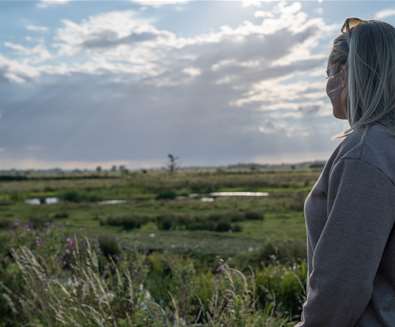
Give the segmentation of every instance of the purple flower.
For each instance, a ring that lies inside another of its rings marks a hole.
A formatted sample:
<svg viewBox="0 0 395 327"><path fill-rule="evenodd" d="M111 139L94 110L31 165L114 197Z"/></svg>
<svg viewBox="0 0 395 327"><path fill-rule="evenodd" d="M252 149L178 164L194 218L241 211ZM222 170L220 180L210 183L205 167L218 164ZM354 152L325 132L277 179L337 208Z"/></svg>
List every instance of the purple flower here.
<svg viewBox="0 0 395 327"><path fill-rule="evenodd" d="M25 226L25 229L29 231L33 229L33 223L29 221Z"/></svg>
<svg viewBox="0 0 395 327"><path fill-rule="evenodd" d="M36 246L41 246L43 242L41 238L37 237L36 236L35 242Z"/></svg>
<svg viewBox="0 0 395 327"><path fill-rule="evenodd" d="M21 226L21 222L20 219L17 219L13 221L12 228L16 229L20 227Z"/></svg>
<svg viewBox="0 0 395 327"><path fill-rule="evenodd" d="M74 239L68 237L66 240L66 246L69 251L71 251L75 250L76 246L76 243Z"/></svg>

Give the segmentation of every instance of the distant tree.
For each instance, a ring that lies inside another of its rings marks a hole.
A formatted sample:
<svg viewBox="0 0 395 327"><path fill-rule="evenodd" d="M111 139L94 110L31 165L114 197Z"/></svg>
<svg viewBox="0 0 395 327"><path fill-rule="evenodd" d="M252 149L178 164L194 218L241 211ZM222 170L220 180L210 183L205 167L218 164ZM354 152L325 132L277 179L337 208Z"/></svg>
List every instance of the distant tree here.
<svg viewBox="0 0 395 327"><path fill-rule="evenodd" d="M126 175L126 173L127 175L129 171L128 170L125 166L126 165L119 165L119 168L118 168L121 173Z"/></svg>
<svg viewBox="0 0 395 327"><path fill-rule="evenodd" d="M97 166L96 168L96 172L100 173L102 171L102 167L101 166Z"/></svg>
<svg viewBox="0 0 395 327"><path fill-rule="evenodd" d="M114 165L111 167L111 171L115 172L116 170L117 172L117 167L118 166Z"/></svg>
<svg viewBox="0 0 395 327"><path fill-rule="evenodd" d="M178 167L178 164L176 162L179 158L174 156L173 154L168 154L169 162L167 166L167 168L170 173L174 173Z"/></svg>

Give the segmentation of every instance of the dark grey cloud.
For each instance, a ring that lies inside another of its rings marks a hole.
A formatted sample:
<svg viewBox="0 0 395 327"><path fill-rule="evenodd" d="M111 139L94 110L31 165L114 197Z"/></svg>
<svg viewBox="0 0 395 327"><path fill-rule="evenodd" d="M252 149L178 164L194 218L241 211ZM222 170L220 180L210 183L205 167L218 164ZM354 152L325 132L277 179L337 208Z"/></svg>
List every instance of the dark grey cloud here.
<svg viewBox="0 0 395 327"><path fill-rule="evenodd" d="M281 117L282 126L306 128L317 137L309 139L299 135L287 136L287 130L282 127L275 129L273 134L259 133L259 126L270 120L276 126L276 119L269 117L267 113L256 110L238 109L230 107L227 103L235 97L234 90L224 85L213 86L200 79L196 80L193 85L180 85L176 87L151 88L139 82L123 83L110 82L105 76L100 78L87 75L76 75L57 79L50 85L37 85L35 94L28 99L14 101L0 106L5 110L4 116L0 121L0 147L6 147L8 158L22 159L27 157L43 160L67 161L138 160L166 159L167 153L176 153L185 163L198 162L230 162L250 160L258 156L273 156L278 152L291 154L314 149L322 150L323 146L332 146L328 141L330 130L324 133L326 127L319 116ZM25 151L30 146L39 146L36 151Z"/></svg>
<svg viewBox="0 0 395 327"><path fill-rule="evenodd" d="M123 37L119 37L117 33L113 31L109 30L105 30L95 34L90 35L88 39L84 41L81 45L81 47L90 49L99 48L112 48L121 45L131 45L142 42L154 40L158 38L158 34L150 32L134 32L128 35Z"/></svg>
<svg viewBox="0 0 395 327"><path fill-rule="evenodd" d="M267 66L271 62L290 53L293 47L300 44L319 33L316 27L310 27L300 32L293 33L287 28L281 29L272 34L264 34L252 33L244 37L243 41L239 41L235 40L235 36L230 36L215 44L209 43L203 45L197 44L188 46L182 49L184 51L198 54L198 60L200 65L206 67L211 67L212 64L217 63L225 59L233 59L237 62L242 62L254 60L258 60L263 61Z"/></svg>
<svg viewBox="0 0 395 327"><path fill-rule="evenodd" d="M158 43L158 49L149 49L147 60L128 60L112 50L119 45L129 45L132 50L170 34L164 31L133 32L122 37L114 30L89 33L89 37L77 38L79 29L70 24L72 33L58 39L59 43L69 41L64 48L72 61L80 48L89 49L98 59L67 66L64 73L49 66L41 68L41 77L22 76L28 83L22 84L11 83L7 77L11 68L0 67L0 148L6 148L0 155L9 160L33 159L58 162L75 161L85 162L151 160L166 160L168 152L180 157L184 164L251 162L258 158L271 158L285 154L296 157L302 153L313 154L334 148L329 138L340 129L341 122L331 117L330 103L321 87L306 85L306 76L326 65L326 59L315 57L297 58L288 64L272 65L275 61L293 53L295 47L318 38L322 32L319 26L310 26L297 32L285 28L268 35L260 35L258 27L242 40L224 34L216 42L198 41L194 44L178 48L170 43L180 41L174 38L168 43ZM265 91L282 87L277 82L271 86L270 81L289 76L293 78L283 83L293 85L304 84L297 97L287 98L286 92L275 98L258 97L238 107L232 105L235 101L247 98L258 82L268 82ZM136 73L114 67L121 62L139 65L153 64L152 72ZM218 82L229 77L228 82ZM97 26L92 20L89 26Z"/></svg>

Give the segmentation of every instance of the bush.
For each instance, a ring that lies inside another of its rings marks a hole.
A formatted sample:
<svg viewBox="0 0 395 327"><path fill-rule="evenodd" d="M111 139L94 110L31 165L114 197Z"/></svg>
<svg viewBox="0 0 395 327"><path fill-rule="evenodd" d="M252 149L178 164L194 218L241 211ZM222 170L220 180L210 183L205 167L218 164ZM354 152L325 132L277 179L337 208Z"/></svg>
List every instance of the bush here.
<svg viewBox="0 0 395 327"><path fill-rule="evenodd" d="M231 231L234 232L241 232L242 230L242 226L238 224L232 224Z"/></svg>
<svg viewBox="0 0 395 327"><path fill-rule="evenodd" d="M57 219L62 219L69 218L69 213L65 212L56 212L58 213L54 213L52 216L52 218Z"/></svg>
<svg viewBox="0 0 395 327"><path fill-rule="evenodd" d="M98 237L98 242L99 248L104 256L107 258L110 258L116 261L120 258L121 254L121 249L119 244L115 237L114 237L107 235L102 235Z"/></svg>
<svg viewBox="0 0 395 327"><path fill-rule="evenodd" d="M72 202L82 202L82 197L80 193L75 191L66 191L59 195L59 199L60 198L65 201Z"/></svg>
<svg viewBox="0 0 395 327"><path fill-rule="evenodd" d="M188 230L207 230L211 231L215 230L216 224L216 223L209 221L192 221L184 227Z"/></svg>
<svg viewBox="0 0 395 327"><path fill-rule="evenodd" d="M275 264L266 267L256 273L256 287L258 302L262 308L276 299L276 310L288 313L289 316L295 316L301 311L301 307L304 300L305 286L306 288L305 282L307 273L305 262L294 266L292 270L284 266Z"/></svg>
<svg viewBox="0 0 395 327"><path fill-rule="evenodd" d="M150 217L133 215L134 216L111 216L100 220L100 224L103 225L118 226L124 228L125 230L129 230L139 228L151 218L148 218Z"/></svg>
<svg viewBox="0 0 395 327"><path fill-rule="evenodd" d="M229 222L223 221L221 222L219 222L215 225L214 230L218 232L226 232L231 230L232 228L231 224Z"/></svg>
<svg viewBox="0 0 395 327"><path fill-rule="evenodd" d="M204 193L204 194L213 192L217 191L219 187L217 185L213 184L209 184L205 182L193 182L190 187L190 188L193 193Z"/></svg>
<svg viewBox="0 0 395 327"><path fill-rule="evenodd" d="M192 258L182 256L155 252L147 255L131 250L123 251L116 239L106 235L98 238L98 248L87 240L83 242L77 238L65 240L52 229L48 231L26 232L33 237L42 233L42 245L34 248L30 246L12 246L10 252L13 260L0 256L0 280L4 283L0 300L1 326L15 326L24 325L70 327L77 322L82 326L124 327L129 326L165 327L176 326L288 326L290 317L295 318L301 309L306 271L306 264L288 267L277 265L254 271L254 274L246 274L239 270L230 267L221 258L211 267L196 265ZM0 254L16 238L0 239ZM121 258L117 262L107 261L104 257ZM64 267L65 258L70 263L67 272ZM288 317L282 317L284 312Z"/></svg>
<svg viewBox="0 0 395 327"><path fill-rule="evenodd" d="M286 207L291 210L299 211L303 211L304 209L304 204L306 196L306 193L304 192L296 192L292 194L292 195L288 200Z"/></svg>
<svg viewBox="0 0 395 327"><path fill-rule="evenodd" d="M12 220L8 219L1 218L0 221L0 229L7 229L11 228L13 223Z"/></svg>
<svg viewBox="0 0 395 327"><path fill-rule="evenodd" d="M159 193L158 193L156 197L157 200L172 200L176 198L177 196L176 192L172 191L163 191Z"/></svg>
<svg viewBox="0 0 395 327"><path fill-rule="evenodd" d="M52 221L53 220L49 217L45 216L32 216L31 218L30 216L28 223L29 227L33 228L34 229L42 229L48 226Z"/></svg>
<svg viewBox="0 0 395 327"><path fill-rule="evenodd" d="M95 194L84 193L76 191L67 191L60 194L58 197L64 201L77 203L84 202L96 202L101 200L103 199L99 196Z"/></svg>
<svg viewBox="0 0 395 327"><path fill-rule="evenodd" d="M264 218L264 216L262 212L256 211L248 211L244 213L244 215L246 220L260 220Z"/></svg>
<svg viewBox="0 0 395 327"><path fill-rule="evenodd" d="M174 221L174 217L170 215L160 215L157 217L157 221L158 229L163 230L171 230L173 227Z"/></svg>

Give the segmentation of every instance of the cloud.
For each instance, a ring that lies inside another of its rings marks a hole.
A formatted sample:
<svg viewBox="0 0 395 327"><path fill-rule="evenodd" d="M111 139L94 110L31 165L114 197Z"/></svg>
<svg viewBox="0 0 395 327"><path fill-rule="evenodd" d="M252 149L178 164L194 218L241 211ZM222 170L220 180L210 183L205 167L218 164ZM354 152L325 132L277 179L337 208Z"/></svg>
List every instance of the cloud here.
<svg viewBox="0 0 395 327"><path fill-rule="evenodd" d="M49 52L48 50L43 43L38 44L34 47L28 48L22 45L10 42L6 42L5 41L4 46L14 51L15 53L30 57L27 61L29 63L36 63L48 60L52 58L52 56Z"/></svg>
<svg viewBox="0 0 395 327"><path fill-rule="evenodd" d="M48 31L48 28L44 26L34 25L35 24L30 24L26 26L26 29L29 31L43 33Z"/></svg>
<svg viewBox="0 0 395 327"><path fill-rule="evenodd" d="M328 122L331 111L330 103L325 95L323 81L318 79L325 72L326 53L322 53L322 42L328 44L334 30L321 19L308 17L299 2L289 5L281 2L275 4L271 15L255 14L254 22L246 21L234 26L222 26L216 30L186 37L159 28L150 20L142 17L134 11L112 11L89 17L80 21L63 20L48 45L41 41L32 47L10 42L6 45L16 53L12 60L0 55L0 83L5 85L0 91L0 107L4 114L0 122L0 140L6 140L7 158L16 162L39 160L43 162L101 162L103 157L133 164L140 162L159 162L172 152L181 157L185 163L224 163L265 157L273 158L281 152L287 152L290 156L322 149L332 135L339 131L339 122ZM50 50L51 58L34 63L31 50L40 45ZM31 145L37 146L40 151L25 151ZM314 140L308 139L314 133Z"/></svg>
<svg viewBox="0 0 395 327"><path fill-rule="evenodd" d="M115 47L123 44L130 45L137 43L154 40L158 37L158 34L153 32L132 32L128 35L123 37L119 37L116 32L110 31L103 31L99 34L93 35L88 39L84 41L81 45L81 47L92 48L106 48Z"/></svg>
<svg viewBox="0 0 395 327"><path fill-rule="evenodd" d="M53 6L65 5L71 2L71 0L39 0L38 4L36 5L40 8L47 8Z"/></svg>
<svg viewBox="0 0 395 327"><path fill-rule="evenodd" d="M273 1L271 0L240 0L242 7L260 7L265 3Z"/></svg>
<svg viewBox="0 0 395 327"><path fill-rule="evenodd" d="M386 9L379 11L374 14L373 19L381 19L393 16L395 16L395 9L389 8L387 9Z"/></svg>
<svg viewBox="0 0 395 327"><path fill-rule="evenodd" d="M169 5L183 5L193 0L129 0L132 2L142 6L159 7Z"/></svg>
<svg viewBox="0 0 395 327"><path fill-rule="evenodd" d="M31 81L39 77L39 73L37 69L27 64L21 63L15 60L12 60L0 55L0 82L9 82L22 83L27 81Z"/></svg>
<svg viewBox="0 0 395 327"><path fill-rule="evenodd" d="M192 77L198 76L201 75L201 71L198 69L194 67L187 67L183 69L183 72L188 75Z"/></svg>
<svg viewBox="0 0 395 327"><path fill-rule="evenodd" d="M123 44L128 45L151 40L162 37L170 37L171 33L160 31L150 24L149 20L140 18L136 12L132 11L113 11L84 19L80 24L69 20L63 20L61 28L56 32L55 40L55 46L59 49L60 54L72 56L77 54L84 49L93 49L95 48L110 49Z"/></svg>

